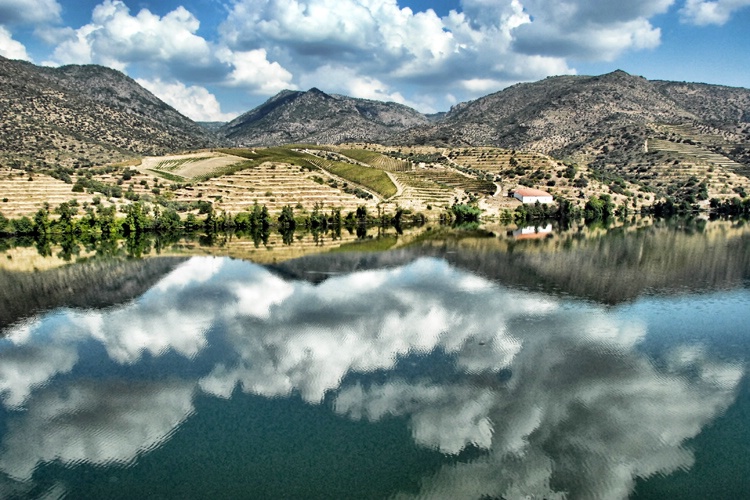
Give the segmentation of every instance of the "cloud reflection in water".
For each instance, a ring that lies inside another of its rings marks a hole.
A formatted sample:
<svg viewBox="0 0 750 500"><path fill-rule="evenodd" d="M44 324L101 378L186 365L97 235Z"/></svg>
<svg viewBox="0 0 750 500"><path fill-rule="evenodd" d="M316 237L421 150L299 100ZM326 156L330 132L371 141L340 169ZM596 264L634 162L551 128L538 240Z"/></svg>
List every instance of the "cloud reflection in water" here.
<svg viewBox="0 0 750 500"><path fill-rule="evenodd" d="M259 266L229 259L195 258L183 264L135 302L105 311L64 311L8 331L1 352L0 387L6 407L26 409L11 415L0 453L0 468L13 477L28 481L36 465L55 459L67 464L83 461L93 464L127 463L165 440L192 413L195 390L227 399L238 386L247 393L278 398L298 392L308 403L320 403L328 392L334 391L334 411L349 418L376 421L393 416L408 417L415 443L454 455L470 444L486 451L479 459L449 466L423 481L423 494L449 497L516 496L626 497L637 478L691 466L694 456L682 445L731 404L743 370L734 364L710 359L703 351L686 346L675 350L666 365L657 367L636 346L646 334L646 325L618 319L614 313L590 304L567 303L539 294L507 289L450 266L440 259L420 259L404 266L332 277L317 285L301 281L287 281ZM100 344L114 364L136 366L145 356L158 357L170 352L192 360L208 349L210 334L221 335L231 352L202 375L187 377L174 373L162 381L151 380L126 387L58 376L72 371L80 356L76 346L92 340ZM399 360L414 353L443 352L456 361L451 378L405 378L395 371L386 382L342 384L347 373L397 370ZM27 369L13 368L20 361Z"/></svg>

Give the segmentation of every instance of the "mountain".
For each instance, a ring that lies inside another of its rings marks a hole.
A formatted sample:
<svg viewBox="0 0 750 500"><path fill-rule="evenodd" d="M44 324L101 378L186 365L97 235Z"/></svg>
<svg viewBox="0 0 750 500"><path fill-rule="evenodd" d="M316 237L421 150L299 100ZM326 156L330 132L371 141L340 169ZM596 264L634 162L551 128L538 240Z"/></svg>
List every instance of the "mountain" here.
<svg viewBox="0 0 750 500"><path fill-rule="evenodd" d="M619 71L599 76L559 76L532 83L518 84L476 100L454 106L439 122L413 129L394 141L403 144L480 145L532 150L558 156L567 156L574 153L590 153L612 139L636 136L643 139L652 133L654 124L685 124L725 132L729 141L742 141L750 118L750 90L702 84L685 84L674 82L651 81Z"/></svg>
<svg viewBox="0 0 750 500"><path fill-rule="evenodd" d="M236 118L220 129L219 133L236 145L245 146L273 145L287 143L326 143L331 144L351 141L380 142L393 135L401 133L409 128L428 123L428 119L417 111L397 103L354 98L324 93L315 87L307 91L283 91L256 108Z"/></svg>
<svg viewBox="0 0 750 500"><path fill-rule="evenodd" d="M0 159L21 166L85 166L99 162L111 162L143 154L154 155L185 149L209 146L218 142L213 135L159 99L132 79L118 71L95 65L73 65L56 68L40 67L27 62L12 60L0 56Z"/></svg>

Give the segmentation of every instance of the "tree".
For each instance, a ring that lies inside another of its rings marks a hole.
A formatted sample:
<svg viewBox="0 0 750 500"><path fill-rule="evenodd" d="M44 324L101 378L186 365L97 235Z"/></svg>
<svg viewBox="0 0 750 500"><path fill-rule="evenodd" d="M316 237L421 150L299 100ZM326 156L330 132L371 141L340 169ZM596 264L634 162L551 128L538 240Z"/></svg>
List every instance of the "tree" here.
<svg viewBox="0 0 750 500"><path fill-rule="evenodd" d="M363 224L367 222L367 219L368 215L366 206L361 205L357 207L356 212L356 218L358 222L358 223Z"/></svg>
<svg viewBox="0 0 750 500"><path fill-rule="evenodd" d="M168 208L161 213L155 212L154 229L161 232L177 232L182 226L179 214L174 209Z"/></svg>
<svg viewBox="0 0 750 500"><path fill-rule="evenodd" d="M292 207L286 204L282 209L280 216L278 217L279 227L281 228L294 230L296 228L296 224Z"/></svg>
<svg viewBox="0 0 750 500"><path fill-rule="evenodd" d="M47 208L40 208L34 216L34 233L38 235L47 235L50 231L51 222L49 218L49 213Z"/></svg>
<svg viewBox="0 0 750 500"><path fill-rule="evenodd" d="M20 217L22 218L12 220L11 224L13 228L13 232L16 234L25 235L30 235L34 233L34 226L32 220L26 216Z"/></svg>
<svg viewBox="0 0 750 500"><path fill-rule="evenodd" d="M587 221L599 220L605 220L613 216L615 211L615 205L613 204L609 195L604 194L599 197L595 195L591 196L584 206L584 216Z"/></svg>
<svg viewBox="0 0 750 500"><path fill-rule="evenodd" d="M70 202L63 202L54 210L60 216L56 225L60 232L69 233L74 232L75 226L73 218L78 212L77 206Z"/></svg>
<svg viewBox="0 0 750 500"><path fill-rule="evenodd" d="M143 205L139 202L135 202L125 207L125 212L126 216L125 221L123 224L123 229L126 235L143 233L148 227L148 223Z"/></svg>
<svg viewBox="0 0 750 500"><path fill-rule="evenodd" d="M478 222L482 211L476 206L464 204L454 204L451 208L456 223L461 224L461 223Z"/></svg>
<svg viewBox="0 0 750 500"><path fill-rule="evenodd" d="M100 229L103 235L112 235L116 234L118 230L115 217L116 211L114 206L105 207L101 205L97 205L97 212Z"/></svg>
<svg viewBox="0 0 750 500"><path fill-rule="evenodd" d="M11 227L10 220L8 219L0 213L0 235L5 235L10 234L11 230Z"/></svg>

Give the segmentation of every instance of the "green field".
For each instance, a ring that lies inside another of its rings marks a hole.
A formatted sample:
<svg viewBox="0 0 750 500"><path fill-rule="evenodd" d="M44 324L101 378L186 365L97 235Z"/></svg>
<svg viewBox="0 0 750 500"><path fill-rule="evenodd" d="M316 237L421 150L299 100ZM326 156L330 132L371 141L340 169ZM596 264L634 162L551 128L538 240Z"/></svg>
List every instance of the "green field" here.
<svg viewBox="0 0 750 500"><path fill-rule="evenodd" d="M388 198L397 194L397 188L385 172L376 168L366 167L359 165L335 161L314 157L310 157L310 161L322 169L353 183L358 184L376 193L384 198Z"/></svg>

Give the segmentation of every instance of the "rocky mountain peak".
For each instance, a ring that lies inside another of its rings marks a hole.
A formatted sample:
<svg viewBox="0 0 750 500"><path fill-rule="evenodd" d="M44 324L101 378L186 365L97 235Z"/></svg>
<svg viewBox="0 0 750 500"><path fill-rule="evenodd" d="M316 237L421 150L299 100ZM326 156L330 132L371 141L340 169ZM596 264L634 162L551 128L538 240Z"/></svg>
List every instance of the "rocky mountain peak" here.
<svg viewBox="0 0 750 500"><path fill-rule="evenodd" d="M314 87L306 91L283 91L256 108L233 120L219 131L237 145L265 145L302 142L338 143L348 141L364 141L379 142L411 127L429 122L424 115L404 105L330 94Z"/></svg>
<svg viewBox="0 0 750 500"><path fill-rule="evenodd" d="M99 162L111 162L141 154L158 154L176 150L209 146L218 142L213 135L159 99L131 78L116 70L94 65L71 65L58 68L40 67L27 62L15 61L0 57L0 160L16 161L20 158L33 158L36 166L83 166Z"/></svg>

